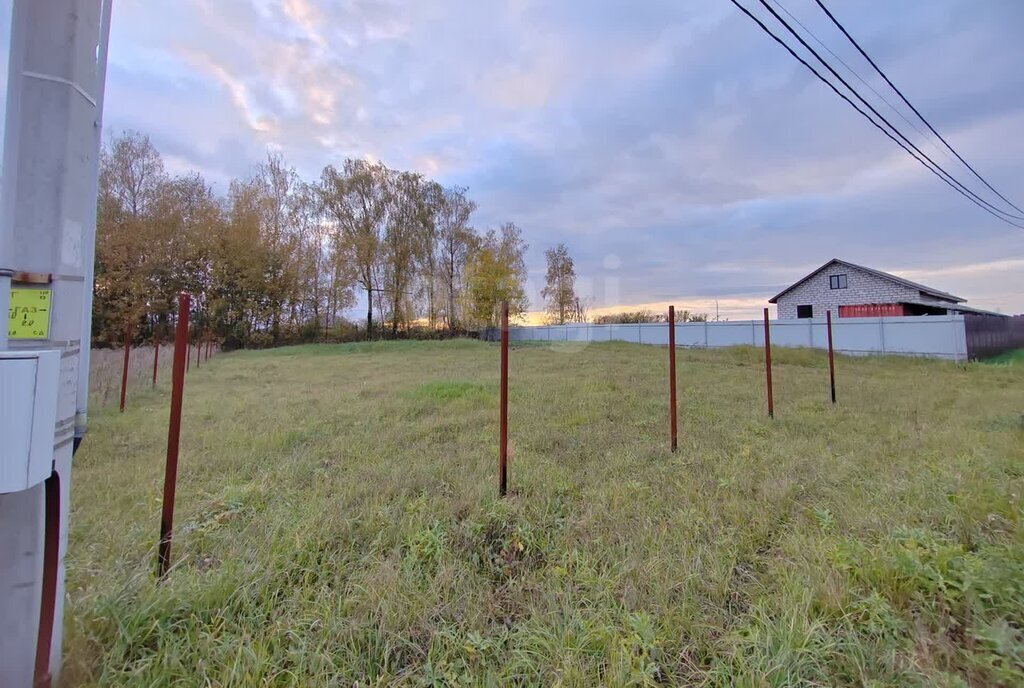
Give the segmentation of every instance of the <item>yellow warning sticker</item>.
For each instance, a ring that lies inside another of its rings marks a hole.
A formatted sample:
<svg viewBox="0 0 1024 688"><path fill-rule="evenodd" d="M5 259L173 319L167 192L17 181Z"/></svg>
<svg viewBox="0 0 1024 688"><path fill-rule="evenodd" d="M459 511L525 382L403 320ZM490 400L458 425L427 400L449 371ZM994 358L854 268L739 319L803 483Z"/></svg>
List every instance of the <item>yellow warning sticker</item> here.
<svg viewBox="0 0 1024 688"><path fill-rule="evenodd" d="M10 302L8 324L8 339L49 339L51 289L43 289L12 288L10 294Z"/></svg>

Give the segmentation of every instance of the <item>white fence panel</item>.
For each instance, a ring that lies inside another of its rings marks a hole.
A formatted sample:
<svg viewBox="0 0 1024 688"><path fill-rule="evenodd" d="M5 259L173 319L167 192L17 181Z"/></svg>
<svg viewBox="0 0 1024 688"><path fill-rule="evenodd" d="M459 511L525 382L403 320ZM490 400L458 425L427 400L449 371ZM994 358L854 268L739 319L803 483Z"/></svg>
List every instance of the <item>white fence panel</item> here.
<svg viewBox="0 0 1024 688"><path fill-rule="evenodd" d="M642 338L644 344L668 345L668 329L667 324L654 323L656 324L644 324L640 326Z"/></svg>
<svg viewBox="0 0 1024 688"><path fill-rule="evenodd" d="M833 336L835 349L849 353L868 353L885 351L882 329L881 318L846 318L834 320L833 325Z"/></svg>
<svg viewBox="0 0 1024 688"><path fill-rule="evenodd" d="M708 323L707 336L707 347L712 348L754 344L754 329L749 321L731 321L725 322Z"/></svg>
<svg viewBox="0 0 1024 688"><path fill-rule="evenodd" d="M926 356L958 360L966 360L966 334L963 316L955 315L935 316L850 318L833 318L833 339L836 352L855 354L875 353ZM668 345L668 327L666 323L642 324L539 326L510 328L510 339L516 341L533 340L559 342L595 342L618 341L658 345ZM743 345L764 346L763 320L699 323L681 323L676 325L676 342L678 346L716 348ZM770 321L772 346L827 348L827 332L825 318Z"/></svg>
<svg viewBox="0 0 1024 688"><path fill-rule="evenodd" d="M581 342L585 342L589 341L589 326L584 324L585 325L570 325L565 327L565 337L566 341Z"/></svg>
<svg viewBox="0 0 1024 688"><path fill-rule="evenodd" d="M811 342L810 347L817 348L827 349L828 344L827 337L827 324L824 319L816 319L811 322ZM833 322L833 333L834 335L835 320Z"/></svg>
<svg viewBox="0 0 1024 688"><path fill-rule="evenodd" d="M603 326L609 328L609 340L630 342L635 343L640 343L640 327L634 324L632 325L613 325Z"/></svg>
<svg viewBox="0 0 1024 688"><path fill-rule="evenodd" d="M707 347L707 323L685 323L676 325L676 342L678 346L695 347Z"/></svg>
<svg viewBox="0 0 1024 688"><path fill-rule="evenodd" d="M885 348L888 353L909 354L919 354L958 359L966 356L966 333L962 325L959 329L949 327L949 321L937 320L920 321L918 317L900 317L898 318L880 318L883 322L883 334L885 338Z"/></svg>
<svg viewBox="0 0 1024 688"><path fill-rule="evenodd" d="M813 322L809 319L788 321L782 320L770 322L772 346L793 347L813 347Z"/></svg>

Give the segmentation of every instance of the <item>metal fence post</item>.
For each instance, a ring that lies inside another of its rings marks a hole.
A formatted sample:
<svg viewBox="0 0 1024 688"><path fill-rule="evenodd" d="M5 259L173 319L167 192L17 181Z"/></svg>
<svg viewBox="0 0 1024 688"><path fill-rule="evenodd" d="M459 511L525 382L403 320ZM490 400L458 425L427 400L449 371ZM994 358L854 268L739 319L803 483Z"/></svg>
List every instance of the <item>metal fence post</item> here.
<svg viewBox="0 0 1024 688"><path fill-rule="evenodd" d="M768 413L770 418L774 418L773 405L772 371L769 314L769 309L766 307L763 312L764 324L764 331L765 365L766 375L767 393Z"/></svg>
<svg viewBox="0 0 1024 688"><path fill-rule="evenodd" d="M830 377L831 403L836 404L836 396L835 373L834 359L833 338L831 310L826 310L826 316L827 336L829 369Z"/></svg>
<svg viewBox="0 0 1024 688"><path fill-rule="evenodd" d="M42 589L39 623L37 633L33 686L49 688L52 684L52 677L49 670L52 648L52 643L58 584L60 537L61 491L59 474L54 470L44 483L44 515Z"/></svg>
<svg viewBox="0 0 1024 688"><path fill-rule="evenodd" d="M123 365L120 396L120 412L124 413L126 398L126 390L128 377L131 340L131 326L125 328L124 347Z"/></svg>
<svg viewBox="0 0 1024 688"><path fill-rule="evenodd" d="M152 385L155 387L157 383L158 371L159 353L160 345L159 336L154 333L154 359L152 377Z"/></svg>
<svg viewBox="0 0 1024 688"><path fill-rule="evenodd" d="M674 305L670 305L668 317L669 365L670 411L670 420L671 452L677 452L677 405L676 382L676 358L675 335L675 316Z"/></svg>
<svg viewBox="0 0 1024 688"><path fill-rule="evenodd" d="M184 378L189 355L188 326L190 296L180 293L173 359L171 403L167 447L159 545L157 573L159 578L163 578L169 566L170 560L179 447Z"/></svg>
<svg viewBox="0 0 1024 688"><path fill-rule="evenodd" d="M507 425L508 403L508 303L503 301L502 305L501 326L500 382L499 470L499 496L504 497L507 493L508 478L507 471Z"/></svg>

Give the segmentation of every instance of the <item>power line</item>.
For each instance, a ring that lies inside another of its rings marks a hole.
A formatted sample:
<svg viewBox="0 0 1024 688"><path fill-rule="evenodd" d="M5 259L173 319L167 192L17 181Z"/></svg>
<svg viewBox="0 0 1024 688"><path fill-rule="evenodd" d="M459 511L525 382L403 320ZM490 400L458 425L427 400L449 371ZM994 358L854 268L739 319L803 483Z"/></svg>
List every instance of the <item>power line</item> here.
<svg viewBox="0 0 1024 688"><path fill-rule="evenodd" d="M938 147L919 126L910 119L870 83L857 71L827 45L807 26L778 0L772 0L784 13L798 25L819 45L830 54L851 74L870 90L907 124L920 134L923 139L929 142L933 149L944 156L949 161L956 164L956 160L945 150Z"/></svg>
<svg viewBox="0 0 1024 688"><path fill-rule="evenodd" d="M1021 208L1017 206L1000 193L965 160L909 101L865 51L861 47L845 28L828 9L821 0L815 0L818 5L853 45L903 101L928 128L982 183L1009 205L1019 212L1024 212Z"/></svg>
<svg viewBox="0 0 1024 688"><path fill-rule="evenodd" d="M766 33L825 84L880 131L926 168L954 190L964 196L990 214L1005 222L1024 230L1024 225L1019 225L997 214L966 194L918 156L897 139L878 123L847 96L839 90L810 64L796 53L790 46L773 32L758 18L736 0L729 0L740 10L753 21Z"/></svg>
<svg viewBox="0 0 1024 688"><path fill-rule="evenodd" d="M929 162L947 179L979 202L996 212L1018 221L1024 221L1024 216L1018 216L998 208L976 194L968 188L920 149L880 113L855 89L816 51L768 4L767 0L759 0L763 7L768 10L777 21L782 24L797 41L807 50L862 103L894 133L915 151Z"/></svg>

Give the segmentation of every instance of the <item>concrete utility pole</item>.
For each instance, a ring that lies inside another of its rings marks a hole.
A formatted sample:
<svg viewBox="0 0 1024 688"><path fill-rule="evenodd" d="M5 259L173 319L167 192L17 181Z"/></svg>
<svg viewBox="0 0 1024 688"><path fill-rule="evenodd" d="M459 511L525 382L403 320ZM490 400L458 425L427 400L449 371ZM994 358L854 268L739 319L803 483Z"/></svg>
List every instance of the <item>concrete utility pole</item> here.
<svg viewBox="0 0 1024 688"><path fill-rule="evenodd" d="M0 310L8 312L8 323L0 332L0 683L14 688L50 685L59 670L64 589L63 559L67 541L71 457L85 432L99 144L111 0L0 0L0 53L6 54L6 89L0 193Z"/></svg>

